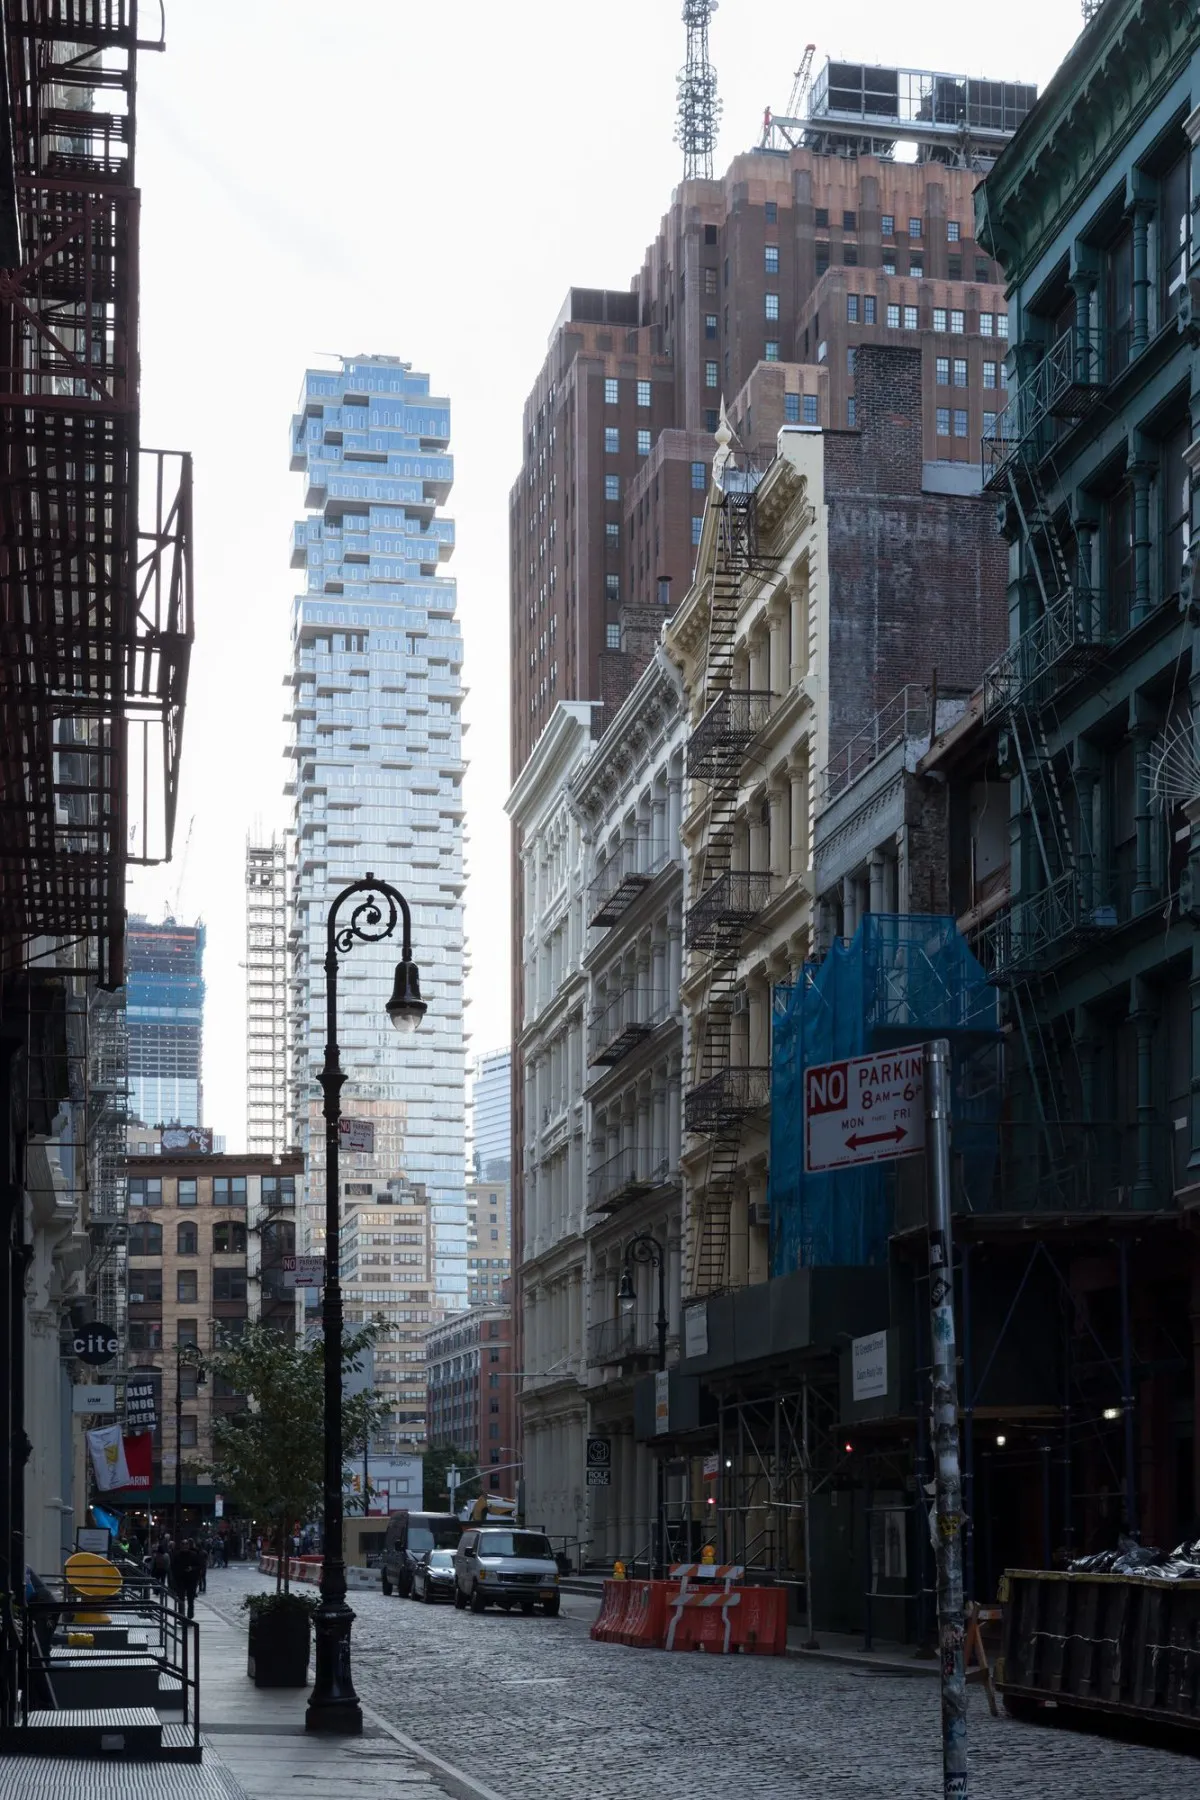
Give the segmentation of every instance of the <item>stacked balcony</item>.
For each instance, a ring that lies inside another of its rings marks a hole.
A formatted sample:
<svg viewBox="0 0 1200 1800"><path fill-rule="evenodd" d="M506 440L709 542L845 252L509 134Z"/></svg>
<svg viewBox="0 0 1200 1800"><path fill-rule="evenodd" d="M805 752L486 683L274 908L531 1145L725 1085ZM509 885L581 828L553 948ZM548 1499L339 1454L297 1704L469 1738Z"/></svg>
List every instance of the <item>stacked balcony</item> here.
<svg viewBox="0 0 1200 1800"><path fill-rule="evenodd" d="M734 945L770 902L772 878L769 871L732 871L725 873L710 885L687 913L685 925L685 942L690 949L720 950Z"/></svg>
<svg viewBox="0 0 1200 1800"><path fill-rule="evenodd" d="M1120 634L1115 621L1102 615L1097 594L1078 585L1059 597L985 672L982 679L983 711L985 722L1018 704L1040 706L1056 688L1075 678L1098 661Z"/></svg>
<svg viewBox="0 0 1200 1800"><path fill-rule="evenodd" d="M653 1323L646 1323L634 1317L606 1319L588 1328L587 1361L591 1367L615 1366L625 1362L657 1355L657 1334Z"/></svg>
<svg viewBox="0 0 1200 1800"><path fill-rule="evenodd" d="M589 1065L613 1067L670 1016L672 1009L671 997L668 993L640 990L636 983L632 983L592 1012L589 1022L588 1049Z"/></svg>
<svg viewBox="0 0 1200 1800"><path fill-rule="evenodd" d="M1036 463L1053 449L1061 424L1072 425L1088 413L1107 385L1103 339L1095 327L1072 325L1062 334L1018 388L982 439L982 473L985 490L996 491L1007 486L1015 460L1022 457Z"/></svg>
<svg viewBox="0 0 1200 1800"><path fill-rule="evenodd" d="M721 693L705 713L690 736L687 748L687 774L691 777L710 782L717 781L737 771L750 744L769 720L772 696L769 691L734 690Z"/></svg>
<svg viewBox="0 0 1200 1800"><path fill-rule="evenodd" d="M634 1146L627 1146L588 1173L588 1205L591 1212L612 1212L631 1201L674 1185L676 1177L670 1153L666 1148L639 1149Z"/></svg>
<svg viewBox="0 0 1200 1800"><path fill-rule="evenodd" d="M604 863L588 886L588 921L590 926L605 927L613 925L671 860L672 854L669 845L634 836L624 839Z"/></svg>
<svg viewBox="0 0 1200 1800"><path fill-rule="evenodd" d="M713 1135L737 1129L748 1116L765 1108L770 1103L771 1071L769 1066L748 1065L726 1068L687 1093L684 1102L684 1122L686 1131L704 1135Z"/></svg>

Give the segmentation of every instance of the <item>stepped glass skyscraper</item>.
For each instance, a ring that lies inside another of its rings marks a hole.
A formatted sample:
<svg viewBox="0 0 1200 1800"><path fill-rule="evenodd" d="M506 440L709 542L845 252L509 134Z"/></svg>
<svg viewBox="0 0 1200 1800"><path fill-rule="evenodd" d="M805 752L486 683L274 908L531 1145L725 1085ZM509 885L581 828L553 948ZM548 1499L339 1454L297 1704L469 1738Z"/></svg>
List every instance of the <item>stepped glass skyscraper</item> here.
<svg viewBox="0 0 1200 1800"><path fill-rule="evenodd" d="M291 469L303 475L306 516L295 527L292 566L306 573L293 615L292 720L294 864L290 916L293 1118L307 1168L302 1238L315 1250L324 1238L324 1141L318 1073L325 1043L325 930L329 905L343 886L371 872L397 886L411 903L413 947L429 1012L415 1037L398 1037L385 1014L398 948L360 944L342 962L338 988L343 1116L374 1123L374 1150L343 1152L341 1209L360 1251L343 1276L347 1318L384 1314L395 1329L393 1341L420 1343L420 1331L444 1309L467 1305L463 1006L461 645L454 579L440 572L454 549L454 524L441 513L453 483L449 401L431 395L429 378L394 357L343 358L339 369L307 371L292 426ZM402 1419L412 1440L421 1435L416 1391ZM389 1228L413 1225L413 1205L428 1208L424 1231Z"/></svg>

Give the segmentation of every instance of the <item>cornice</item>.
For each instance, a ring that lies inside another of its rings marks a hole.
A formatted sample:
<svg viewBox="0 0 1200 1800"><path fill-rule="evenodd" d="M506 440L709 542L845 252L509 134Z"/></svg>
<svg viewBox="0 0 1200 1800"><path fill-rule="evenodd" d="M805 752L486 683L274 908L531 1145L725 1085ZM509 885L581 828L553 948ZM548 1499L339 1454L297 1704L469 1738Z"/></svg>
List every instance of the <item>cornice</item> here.
<svg viewBox="0 0 1200 1800"><path fill-rule="evenodd" d="M977 239L1004 267L1013 287L1118 160L1127 141L1152 108L1157 97L1185 67L1196 36L1195 0L1109 0L1085 29L1050 84L976 192Z"/></svg>

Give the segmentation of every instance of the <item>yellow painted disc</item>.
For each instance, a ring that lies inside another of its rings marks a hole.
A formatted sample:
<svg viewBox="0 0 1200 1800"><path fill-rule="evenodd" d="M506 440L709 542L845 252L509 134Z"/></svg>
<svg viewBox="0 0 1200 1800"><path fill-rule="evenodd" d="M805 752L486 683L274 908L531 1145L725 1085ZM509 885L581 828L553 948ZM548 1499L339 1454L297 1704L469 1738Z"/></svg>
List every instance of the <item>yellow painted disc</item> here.
<svg viewBox="0 0 1200 1800"><path fill-rule="evenodd" d="M106 1558L94 1553L81 1551L73 1554L66 1560L65 1577L73 1591L88 1598L100 1599L111 1598L121 1590L122 1577L118 1568Z"/></svg>

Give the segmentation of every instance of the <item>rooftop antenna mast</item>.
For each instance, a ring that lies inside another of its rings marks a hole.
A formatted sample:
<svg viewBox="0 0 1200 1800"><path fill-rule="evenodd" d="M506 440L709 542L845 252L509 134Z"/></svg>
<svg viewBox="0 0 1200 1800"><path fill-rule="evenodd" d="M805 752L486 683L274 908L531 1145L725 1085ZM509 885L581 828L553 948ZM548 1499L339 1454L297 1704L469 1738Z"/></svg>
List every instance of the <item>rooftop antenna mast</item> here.
<svg viewBox="0 0 1200 1800"><path fill-rule="evenodd" d="M708 57L708 27L711 14L717 10L717 0L684 0L682 16L687 29L687 61L678 78L678 101L676 141L684 152L684 179L713 177L713 155L721 108L717 92L716 72Z"/></svg>

